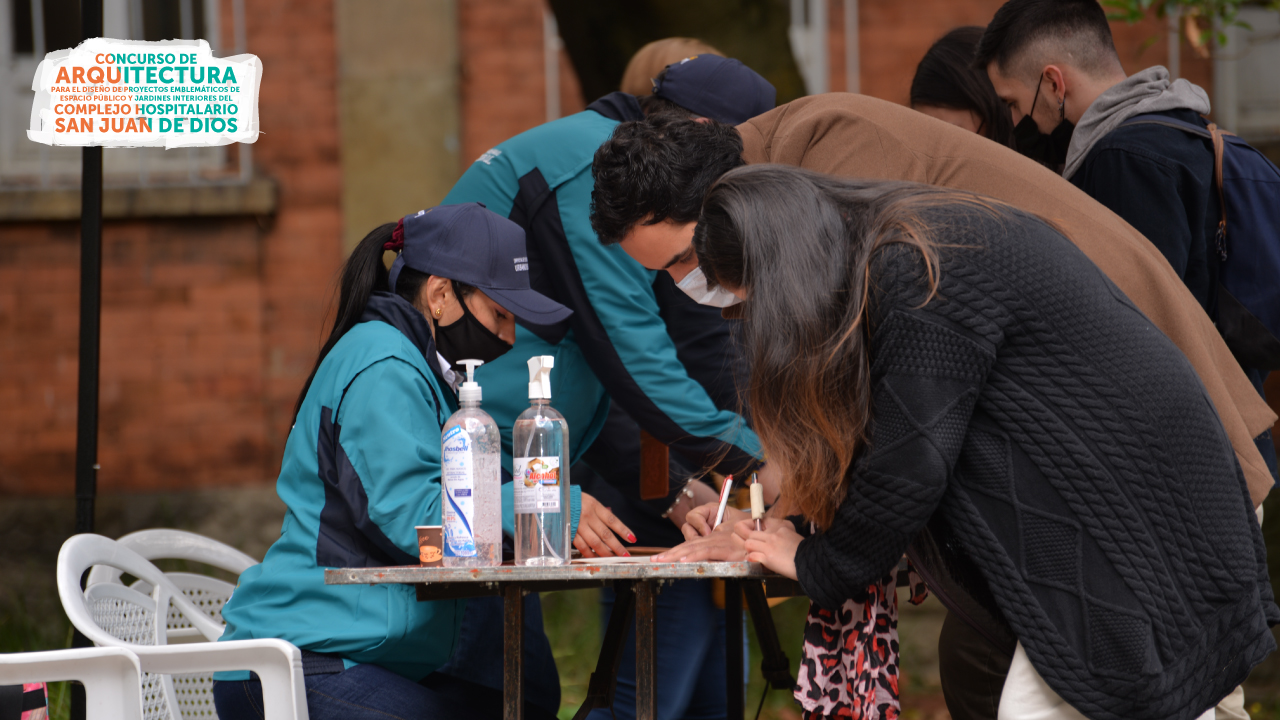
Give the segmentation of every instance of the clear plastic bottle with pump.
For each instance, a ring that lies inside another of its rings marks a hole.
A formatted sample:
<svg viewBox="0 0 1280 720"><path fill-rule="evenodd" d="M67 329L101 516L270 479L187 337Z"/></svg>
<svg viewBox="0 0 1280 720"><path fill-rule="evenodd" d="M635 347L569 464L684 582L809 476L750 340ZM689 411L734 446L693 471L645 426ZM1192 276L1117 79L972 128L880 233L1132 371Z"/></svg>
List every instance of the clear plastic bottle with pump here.
<svg viewBox="0 0 1280 720"><path fill-rule="evenodd" d="M517 418L513 431L513 468L515 508L515 560L517 565L559 565L569 562L570 538L570 483L568 458L569 432L564 416L550 406L551 391L549 375L554 363L553 356L536 356L528 361L530 376L529 391L530 407Z"/></svg>
<svg viewBox="0 0 1280 720"><path fill-rule="evenodd" d="M478 360L462 360L457 363L466 366L467 381L461 384L458 392L460 409L449 418L442 431L442 485L443 565L447 567L479 567L500 565L502 540L501 471L501 438L499 429L492 417L480 409L481 388L474 380L475 367L484 363Z"/></svg>

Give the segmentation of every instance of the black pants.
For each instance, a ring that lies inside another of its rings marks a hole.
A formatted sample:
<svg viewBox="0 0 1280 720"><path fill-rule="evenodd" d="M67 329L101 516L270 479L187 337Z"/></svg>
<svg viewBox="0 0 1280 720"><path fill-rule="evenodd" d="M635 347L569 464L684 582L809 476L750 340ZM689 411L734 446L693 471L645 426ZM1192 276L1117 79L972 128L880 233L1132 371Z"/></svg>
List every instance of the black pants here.
<svg viewBox="0 0 1280 720"><path fill-rule="evenodd" d="M1012 653L1007 653L952 613L948 613L943 625L939 641L939 664L941 684L948 709L953 720L996 720L1004 683L1012 660Z"/></svg>

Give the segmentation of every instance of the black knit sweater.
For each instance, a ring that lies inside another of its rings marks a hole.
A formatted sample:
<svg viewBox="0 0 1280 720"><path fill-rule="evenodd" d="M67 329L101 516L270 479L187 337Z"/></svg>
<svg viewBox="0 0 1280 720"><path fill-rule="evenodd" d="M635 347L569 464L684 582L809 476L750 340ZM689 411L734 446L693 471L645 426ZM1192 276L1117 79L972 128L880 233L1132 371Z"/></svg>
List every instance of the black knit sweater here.
<svg viewBox="0 0 1280 720"><path fill-rule="evenodd" d="M1264 545L1241 472L1209 397L1185 357L1074 245L1037 218L1007 210L999 217L962 205L927 211L937 241L965 247L941 247L941 294L921 307L927 293L919 254L901 248L883 251L872 270L877 289L870 310L873 410L870 446L853 465L848 493L830 528L801 542L795 561L805 594L822 607L836 607L882 577L914 540L952 610L978 611L1020 642L1048 685L1087 716L1094 719L1194 718L1234 689L1276 645L1268 628L1280 621L1267 574Z"/></svg>

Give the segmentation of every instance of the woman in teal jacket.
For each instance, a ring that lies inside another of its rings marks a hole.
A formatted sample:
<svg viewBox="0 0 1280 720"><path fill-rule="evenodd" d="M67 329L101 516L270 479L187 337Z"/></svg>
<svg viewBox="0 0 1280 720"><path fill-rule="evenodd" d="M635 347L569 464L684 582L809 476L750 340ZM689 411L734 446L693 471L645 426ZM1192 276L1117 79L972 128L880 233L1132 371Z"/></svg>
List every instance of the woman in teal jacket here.
<svg viewBox="0 0 1280 720"><path fill-rule="evenodd" d="M453 690L428 689L418 682L451 658L465 601L417 602L411 585L325 585L323 569L417 564L416 525L440 525L440 428L457 408L455 362L471 358L492 361L512 347L515 317L537 325L565 320L571 311L529 288L524 230L476 203L442 206L387 224L370 233L353 252L343 271L337 320L298 401L295 421L287 441L277 491L287 507L280 537L261 564L247 570L222 612L228 627L222 639L284 638L302 649L310 718L386 718L476 717L480 708L501 707L494 697L473 697ZM261 687L247 672L217 673L213 691L221 719L261 718ZM594 534L629 531L589 497L573 487L571 514L576 535L580 513ZM503 486L504 530L513 533L510 483ZM381 260L386 250L400 250L389 272ZM472 696L495 692L478 686L467 690Z"/></svg>

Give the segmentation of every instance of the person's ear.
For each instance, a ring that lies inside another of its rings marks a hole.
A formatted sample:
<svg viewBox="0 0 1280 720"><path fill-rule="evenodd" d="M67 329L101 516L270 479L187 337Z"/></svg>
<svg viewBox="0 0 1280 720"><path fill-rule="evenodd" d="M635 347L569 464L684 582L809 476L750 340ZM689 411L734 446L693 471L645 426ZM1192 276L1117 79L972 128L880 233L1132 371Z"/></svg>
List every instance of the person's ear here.
<svg viewBox="0 0 1280 720"><path fill-rule="evenodd" d="M1067 90L1067 85L1065 77L1061 69L1055 65L1049 65L1044 68L1043 72L1043 76L1047 81L1050 87L1052 97L1054 101L1052 104L1056 106L1061 104L1065 101L1065 97Z"/></svg>
<svg viewBox="0 0 1280 720"><path fill-rule="evenodd" d="M448 279L432 275L423 285L419 295L419 309L430 318L441 320L449 311L451 304L456 302L456 298L453 297L452 284Z"/></svg>

